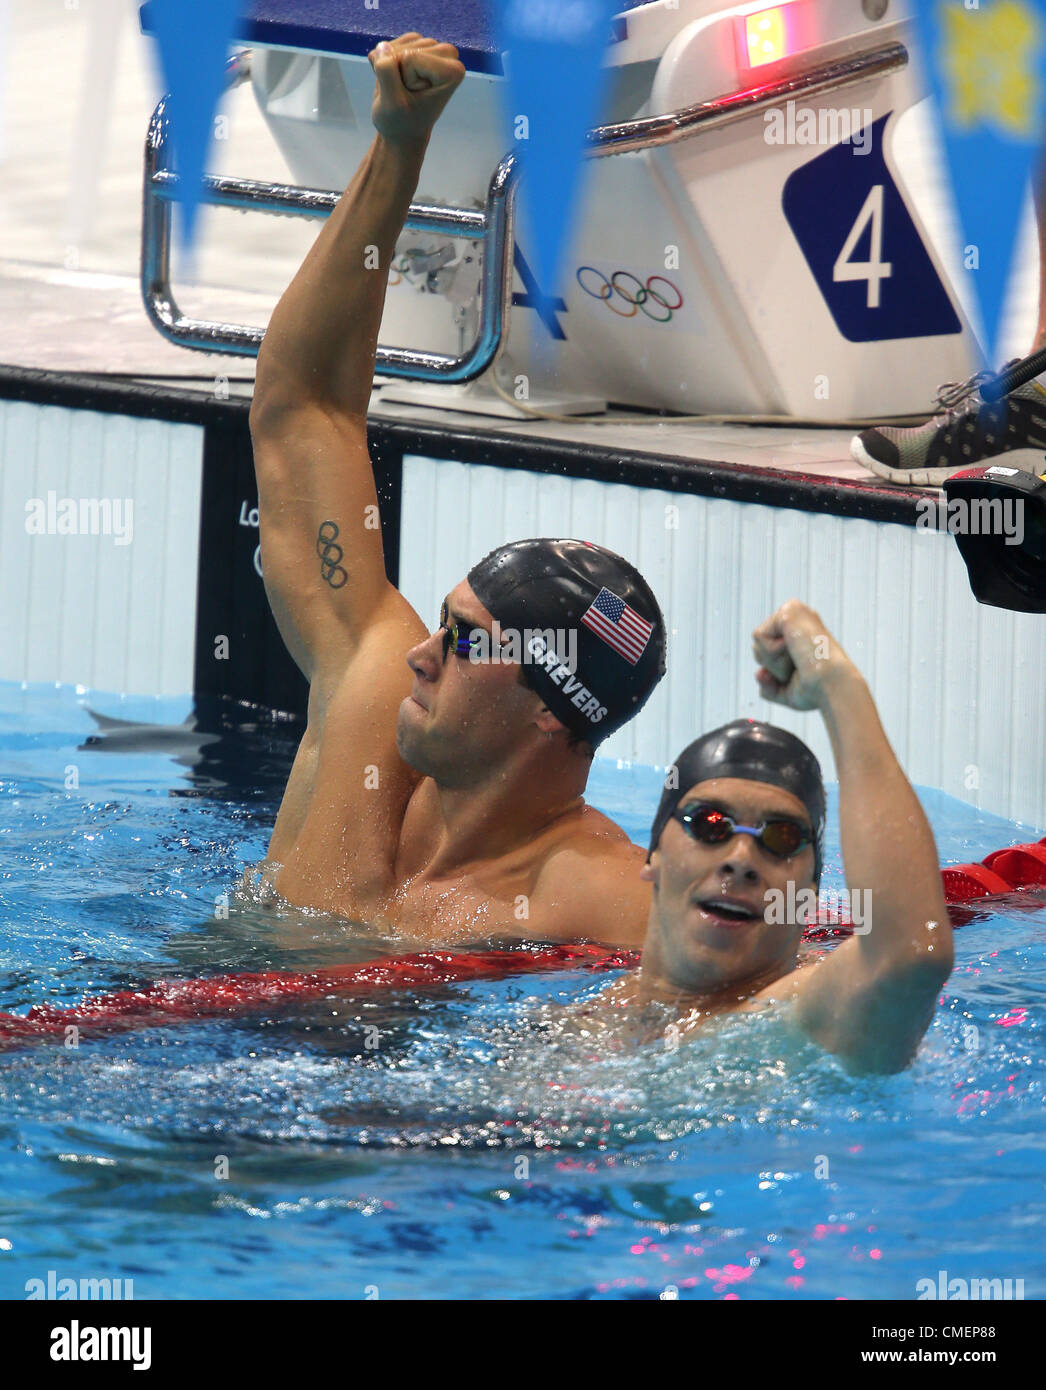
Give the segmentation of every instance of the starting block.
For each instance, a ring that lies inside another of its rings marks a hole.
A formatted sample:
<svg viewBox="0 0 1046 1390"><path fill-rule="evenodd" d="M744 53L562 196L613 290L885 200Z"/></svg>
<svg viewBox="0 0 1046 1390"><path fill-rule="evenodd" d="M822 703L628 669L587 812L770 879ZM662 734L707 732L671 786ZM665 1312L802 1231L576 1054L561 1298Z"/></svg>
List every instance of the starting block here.
<svg viewBox="0 0 1046 1390"><path fill-rule="evenodd" d="M577 413L614 404L682 413L726 413L822 421L922 413L942 380L964 378L977 368L976 344L947 272L918 215L891 151L899 118L922 96L910 59L913 21L889 0L789 0L728 7L705 0L623 4L607 38L610 73L603 123L589 133L579 214L562 284L539 286L515 212L519 162L504 142L500 91L504 68L483 0L423 0L370 10L332 0L254 0L236 38L247 45L228 62L229 84L247 81L296 181L287 186L235 178L207 178L203 201L240 210L327 217L373 138L370 116L374 79L366 55L379 40L410 27L456 44L468 73L434 132L390 276L375 368L393 398L511 415L514 408L489 386L491 372L508 395L525 380L529 405ZM166 97L152 116L147 137L143 217L142 290L148 314L165 337L188 348L253 355L264 335L260 328L188 318L178 309L170 281L172 199L176 194Z"/></svg>

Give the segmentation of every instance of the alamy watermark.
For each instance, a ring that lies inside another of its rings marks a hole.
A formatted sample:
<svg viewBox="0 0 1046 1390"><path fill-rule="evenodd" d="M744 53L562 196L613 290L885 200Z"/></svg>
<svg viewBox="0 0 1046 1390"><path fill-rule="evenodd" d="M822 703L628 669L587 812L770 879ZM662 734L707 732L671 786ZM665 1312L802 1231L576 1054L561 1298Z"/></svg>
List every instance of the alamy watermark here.
<svg viewBox="0 0 1046 1390"><path fill-rule="evenodd" d="M133 498L84 498L58 497L56 491L50 489L45 498L33 497L26 501L25 530L30 535L101 535L112 536L116 545L129 545L133 538Z"/></svg>
<svg viewBox="0 0 1046 1390"><path fill-rule="evenodd" d="M1024 1278L950 1278L945 1270L939 1270L936 1278L922 1278L916 1282L916 1300L1024 1300Z"/></svg>
<svg viewBox="0 0 1046 1390"><path fill-rule="evenodd" d="M480 628L473 629L469 638L468 659L475 663L509 663L542 668L550 679L591 724L597 724L606 716L608 707L591 691L577 675L577 629L524 629L504 628L494 619L491 634Z"/></svg>
<svg viewBox="0 0 1046 1390"><path fill-rule="evenodd" d="M27 1300L133 1300L133 1279L79 1277L59 1277L55 1270L47 1270L46 1279L37 1277L28 1279L24 1285Z"/></svg>
<svg viewBox="0 0 1046 1390"><path fill-rule="evenodd" d="M1025 532L1024 498L951 498L946 502L943 498L921 497L916 504L916 525L918 529L944 531L951 535L970 536L990 535L1003 537L1006 545L1019 546L1023 545Z"/></svg>
<svg viewBox="0 0 1046 1390"><path fill-rule="evenodd" d="M866 109L796 107L794 100L789 100L783 110L777 106L764 113L764 142L773 145L810 145L833 146L839 144L852 144L857 155L866 155L871 151L873 111Z"/></svg>
<svg viewBox="0 0 1046 1390"><path fill-rule="evenodd" d="M786 890L768 889L764 896L765 906L764 919L770 925L826 926L852 926L854 935L864 935L871 931L872 903L872 889L831 890L819 891L812 888L798 888L790 881Z"/></svg>
<svg viewBox="0 0 1046 1390"><path fill-rule="evenodd" d="M50 1354L51 1361L80 1362L100 1362L121 1361L130 1362L134 1371L151 1369L151 1327L96 1327L82 1324L73 1319L68 1327L52 1328Z"/></svg>
<svg viewBox="0 0 1046 1390"><path fill-rule="evenodd" d="M480 627L473 630L470 638L469 661L479 664L494 664L505 663L542 666L551 671L561 667L572 676L577 670L577 629L526 629L503 628L494 618L490 634Z"/></svg>

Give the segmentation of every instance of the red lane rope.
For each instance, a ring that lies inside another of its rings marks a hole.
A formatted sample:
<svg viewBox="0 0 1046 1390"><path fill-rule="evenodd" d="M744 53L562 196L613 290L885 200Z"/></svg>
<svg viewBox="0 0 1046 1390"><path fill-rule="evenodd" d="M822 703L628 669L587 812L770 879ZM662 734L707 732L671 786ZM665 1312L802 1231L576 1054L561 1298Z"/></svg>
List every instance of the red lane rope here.
<svg viewBox="0 0 1046 1390"><path fill-rule="evenodd" d="M495 979L514 974L581 968L599 971L631 967L638 963L638 953L582 944L552 946L535 951L427 952L384 958L355 966L335 967L306 972L279 971L229 974L211 977L154 983L139 990L118 991L90 997L73 1006L35 1005L23 1016L0 1013L0 1046L65 1036L67 1029L118 1031L199 1018L246 1014L282 1002L325 998L333 994L361 994L407 987L417 990L473 979Z"/></svg>
<svg viewBox="0 0 1046 1390"><path fill-rule="evenodd" d="M953 927L958 927L972 919L979 912L990 911L994 900L1006 897L1013 903L1013 895L1027 890L1046 890L1046 837L1037 842L994 851L981 862L945 867L941 871L945 899L949 907ZM803 933L806 939L821 940L835 936L852 934L852 924L844 916L820 909L817 923ZM1042 899L1039 893L1032 891L1028 901L1037 905Z"/></svg>
<svg viewBox="0 0 1046 1390"><path fill-rule="evenodd" d="M277 971L229 974L205 978L157 982L138 990L117 991L91 997L74 1006L35 1005L23 1016L0 1013L0 1048L65 1035L68 1028L84 1031L118 1031L199 1018L243 1015L290 1000L301 1001L341 994L356 995L407 987L418 990L474 979L498 979L509 975L580 968L598 971L632 968L639 963L639 953L580 943L524 951L450 952L432 951L380 959L360 965L328 968L307 972ZM947 867L941 872L954 926L970 920L977 910L989 909L992 899L1026 890L1046 889L1046 837L1039 842L995 851L981 863ZM804 936L813 941L851 933L852 924L841 915L822 909Z"/></svg>

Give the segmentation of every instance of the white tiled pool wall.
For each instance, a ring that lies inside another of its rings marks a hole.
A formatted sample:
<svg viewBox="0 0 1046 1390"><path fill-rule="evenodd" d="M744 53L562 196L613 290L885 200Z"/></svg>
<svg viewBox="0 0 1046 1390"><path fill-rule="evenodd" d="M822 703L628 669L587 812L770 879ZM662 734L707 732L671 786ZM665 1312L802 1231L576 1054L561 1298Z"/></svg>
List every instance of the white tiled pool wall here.
<svg viewBox="0 0 1046 1390"><path fill-rule="evenodd" d="M0 679L79 684L97 690L131 694L176 695L192 691L204 428L116 414L0 400Z"/></svg>
<svg viewBox="0 0 1046 1390"><path fill-rule="evenodd" d="M977 605L952 539L911 527L531 472L409 456L404 459L400 587L426 621L433 621L441 599L482 554L504 541L534 535L571 535L609 546L634 561L662 603L670 635L668 674L640 716L602 745L605 757L665 766L696 734L742 714L771 719L805 738L834 778L830 749L819 717L770 706L756 694L750 630L786 598L796 595L813 606L863 670L873 689L887 733L910 777L989 811L1036 826L1046 823L1046 620ZM192 692L204 428L85 410L0 401L0 680L71 683L135 695L176 695ZM95 510L97 534L51 534L64 497L111 504ZM126 539L126 501L133 502L131 536ZM41 535L26 529L31 515L45 528Z"/></svg>

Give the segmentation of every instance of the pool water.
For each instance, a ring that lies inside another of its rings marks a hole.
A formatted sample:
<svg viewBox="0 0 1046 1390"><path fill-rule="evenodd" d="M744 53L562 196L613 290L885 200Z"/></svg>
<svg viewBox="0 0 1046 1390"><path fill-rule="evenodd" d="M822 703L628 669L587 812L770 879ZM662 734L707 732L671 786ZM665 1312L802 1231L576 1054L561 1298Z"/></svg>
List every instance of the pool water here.
<svg viewBox="0 0 1046 1390"><path fill-rule="evenodd" d="M900 1076L856 1079L772 1014L732 1018L684 1048L596 1049L557 1025L558 1007L596 991L606 980L580 971L452 986L428 997L322 1001L248 1019L204 1021L0 1053L0 1297L23 1298L30 1279L133 1279L133 1298L780 1298L915 1298L919 1279L1022 1279L1026 1299L1046 1296L1046 1135L1044 1131L1046 907L1014 903L1006 912L968 923L956 934L957 964L915 1063ZM243 866L262 858L301 725L228 705L201 706L184 725L185 702L89 697L69 688L0 685L0 1011L178 975L362 959L402 947L314 914L264 906L235 893ZM1043 834L924 790L943 862L964 862ZM642 843L658 797L658 771L596 762L589 797ZM844 887L832 796L824 888ZM142 731L95 715L168 726Z"/></svg>

